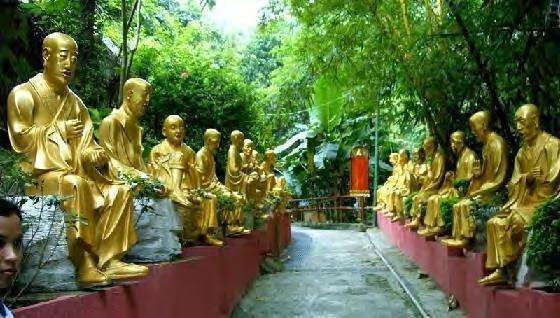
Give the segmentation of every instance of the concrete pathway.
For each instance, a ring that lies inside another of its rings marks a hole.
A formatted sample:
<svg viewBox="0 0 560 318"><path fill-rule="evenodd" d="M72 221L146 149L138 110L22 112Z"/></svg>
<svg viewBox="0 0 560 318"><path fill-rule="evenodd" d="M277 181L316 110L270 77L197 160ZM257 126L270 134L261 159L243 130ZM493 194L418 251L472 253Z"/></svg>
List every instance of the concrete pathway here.
<svg viewBox="0 0 560 318"><path fill-rule="evenodd" d="M394 268L405 268L410 271L414 270L403 255L390 248L384 238L374 231L367 233L348 230L316 230L298 227L293 227L293 242L288 251L291 258L286 264L286 270L279 273L261 276L253 285L233 314L233 318L264 317L394 317L420 317L419 312L388 269L374 251L369 239L375 240L375 244L391 254L391 260L399 263ZM423 307L430 307L430 317L448 317L447 308L447 298L427 279L423 279L418 282L412 282L415 292L431 291L426 303ZM459 311L451 313L451 317L463 317ZM417 278L408 275L413 281Z"/></svg>

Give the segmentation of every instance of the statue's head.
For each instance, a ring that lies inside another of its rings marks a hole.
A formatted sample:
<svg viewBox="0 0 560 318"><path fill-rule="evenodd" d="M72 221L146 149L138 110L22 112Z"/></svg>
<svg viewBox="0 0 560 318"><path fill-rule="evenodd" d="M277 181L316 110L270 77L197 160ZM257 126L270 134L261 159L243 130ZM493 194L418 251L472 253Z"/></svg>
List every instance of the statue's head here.
<svg viewBox="0 0 560 318"><path fill-rule="evenodd" d="M426 154L426 155L431 156L434 154L437 149L437 144L434 137L429 137L425 139L423 143L423 148Z"/></svg>
<svg viewBox="0 0 560 318"><path fill-rule="evenodd" d="M402 149L399 151L398 158L399 164L404 165L405 165L409 162L410 158L410 154L408 150L406 149Z"/></svg>
<svg viewBox="0 0 560 318"><path fill-rule="evenodd" d="M43 74L46 81L50 83L56 89L66 88L72 80L74 76L78 58L78 46L74 39L67 35L62 33L56 32L57 33L52 33L45 37L42 46L43 70Z"/></svg>
<svg viewBox="0 0 560 318"><path fill-rule="evenodd" d="M391 153L389 156L389 160L390 164L394 166L395 165L398 163L398 157L399 157L398 153Z"/></svg>
<svg viewBox="0 0 560 318"><path fill-rule="evenodd" d="M425 153L423 148L422 147L418 147L413 150L413 160L416 162L423 163L425 160Z"/></svg>
<svg viewBox="0 0 560 318"><path fill-rule="evenodd" d="M536 137L540 131L540 112L537 106L533 104L527 104L518 108L515 114L515 118L516 128L519 134L520 134L524 141L529 141Z"/></svg>
<svg viewBox="0 0 560 318"><path fill-rule="evenodd" d="M455 131L450 135L451 148L454 153L454 154L459 155L463 150L465 146L466 141L465 138L465 133L461 131Z"/></svg>
<svg viewBox="0 0 560 318"><path fill-rule="evenodd" d="M469 122L470 128L476 139L480 142L484 142L489 132L490 117L490 113L487 111L479 111L474 114L470 117Z"/></svg>
<svg viewBox="0 0 560 318"><path fill-rule="evenodd" d="M248 158L251 156L253 156L253 151L255 147L254 142L250 139L245 139L243 145L243 151L244 155Z"/></svg>
<svg viewBox="0 0 560 318"><path fill-rule="evenodd" d="M0 198L0 234L2 237L2 243L0 246L0 268L2 269L2 273L0 276L0 289L8 288L20 267L23 256L22 229L22 222L21 211L17 205L6 199Z"/></svg>
<svg viewBox="0 0 560 318"><path fill-rule="evenodd" d="M207 129L204 134L204 147L208 149L210 152L215 153L219 147L221 136L220 132L215 129Z"/></svg>
<svg viewBox="0 0 560 318"><path fill-rule="evenodd" d="M184 139L185 133L185 125L183 120L180 116L176 115L170 115L164 120L163 124L162 133L166 138L169 143L175 146L181 145Z"/></svg>
<svg viewBox="0 0 560 318"><path fill-rule="evenodd" d="M270 164L274 164L276 160L276 155L273 150L269 149L265 151L264 155L264 159L266 163Z"/></svg>
<svg viewBox="0 0 560 318"><path fill-rule="evenodd" d="M235 147L241 148L243 147L244 135L241 131L237 130L234 130L231 134L230 141L231 139L231 144L237 146Z"/></svg>
<svg viewBox="0 0 560 318"><path fill-rule="evenodd" d="M130 78L124 83L123 90L123 94L124 98L123 105L125 111L136 118L139 118L144 115L148 106L152 91L151 84L144 80L140 78Z"/></svg>

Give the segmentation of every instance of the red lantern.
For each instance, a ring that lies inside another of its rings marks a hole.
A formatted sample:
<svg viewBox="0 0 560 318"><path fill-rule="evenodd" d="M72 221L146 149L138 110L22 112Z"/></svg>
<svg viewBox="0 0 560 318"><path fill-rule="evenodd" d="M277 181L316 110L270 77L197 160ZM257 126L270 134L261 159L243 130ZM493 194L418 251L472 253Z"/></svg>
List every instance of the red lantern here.
<svg viewBox="0 0 560 318"><path fill-rule="evenodd" d="M357 147L352 150L350 166L351 182L350 195L359 196L369 197L370 194L369 189L369 152L367 148L361 147Z"/></svg>

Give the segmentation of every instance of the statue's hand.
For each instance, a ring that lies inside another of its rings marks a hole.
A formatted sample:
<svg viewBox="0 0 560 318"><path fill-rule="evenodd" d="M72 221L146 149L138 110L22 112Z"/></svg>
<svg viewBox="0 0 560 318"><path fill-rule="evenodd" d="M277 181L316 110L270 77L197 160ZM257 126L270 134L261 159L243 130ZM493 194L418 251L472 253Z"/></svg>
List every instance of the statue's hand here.
<svg viewBox="0 0 560 318"><path fill-rule="evenodd" d="M78 119L72 119L74 120L69 120L65 121L66 137L69 139L73 139L81 136L83 132L84 126L82 122Z"/></svg>
<svg viewBox="0 0 560 318"><path fill-rule="evenodd" d="M95 167L98 168L103 166L107 164L109 160L109 158L105 151L102 149L92 149L85 154L87 161Z"/></svg>

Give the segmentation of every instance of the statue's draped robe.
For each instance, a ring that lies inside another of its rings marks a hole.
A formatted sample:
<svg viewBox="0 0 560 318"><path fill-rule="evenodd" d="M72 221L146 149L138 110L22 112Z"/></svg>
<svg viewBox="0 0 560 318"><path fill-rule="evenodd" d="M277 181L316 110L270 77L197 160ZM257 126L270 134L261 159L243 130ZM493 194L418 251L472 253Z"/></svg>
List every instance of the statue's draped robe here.
<svg viewBox="0 0 560 318"><path fill-rule="evenodd" d="M69 256L75 264L81 260L80 252L82 247L98 256L98 266L102 267L112 258L119 258L137 242L132 213L133 201L130 189L119 181L99 171L89 162L92 152L103 149L93 140L93 125L88 112L82 101L69 89L64 99L57 100L43 79L42 74L38 74L27 83L14 88L8 99L8 128L11 144L16 152L24 154L29 161L22 168L31 174L38 182L38 186L29 188L28 195L59 195L69 198L63 202L62 207L67 213L73 213L86 222L76 221L71 226L67 226L67 233ZM84 126L82 136L70 140L66 135L65 121L79 119ZM29 93L33 103L20 103L16 95L22 96ZM105 169L111 170L115 162L111 160Z"/></svg>
<svg viewBox="0 0 560 318"><path fill-rule="evenodd" d="M137 120L133 118L121 109L114 109L111 114L102 120L99 128L100 144L105 150L109 156L117 160L116 168L110 171L112 178L119 178L118 173L122 172L132 176L141 176L147 178L147 174L148 170L143 160L142 129L139 125Z"/></svg>
<svg viewBox="0 0 560 318"><path fill-rule="evenodd" d="M396 177L395 185L392 190L387 197L387 210L392 213L394 213L401 218L404 218L403 209L404 209L403 202L404 197L410 194L413 188L414 178L412 175L412 167L407 164L403 166L399 164L400 168L398 170Z"/></svg>
<svg viewBox="0 0 560 318"><path fill-rule="evenodd" d="M414 219L418 219L420 216L420 208L421 204L426 203L429 197L437 193L439 189L443 182L445 173L445 156L441 152L437 151L430 165L428 173L424 180L423 185L419 192L414 196L411 211L411 215Z"/></svg>
<svg viewBox="0 0 560 318"><path fill-rule="evenodd" d="M388 195L393 188L393 187L396 183L398 175L400 168L396 165L394 165L393 168L391 176L389 176L384 184L378 189L376 193L377 203L385 207L387 207L388 203L387 201L388 199Z"/></svg>
<svg viewBox="0 0 560 318"><path fill-rule="evenodd" d="M440 199L445 198L457 197L459 195L453 186L453 180L451 180L439 189L437 194L429 197L427 205L426 215L424 219L424 224L428 227L434 228L443 226L443 220L440 212ZM465 147L457 160L455 175L455 180L471 180L473 176L474 163L476 159L475 153L470 148Z"/></svg>
<svg viewBox="0 0 560 318"><path fill-rule="evenodd" d="M198 236L207 234L209 229L213 229L218 227L217 214L216 215L217 201L215 196L210 194L208 198L200 198L200 205L195 205L188 201L188 192L198 188L198 173L195 166L195 153L190 147L182 143L179 149L174 148L167 140L163 140L161 143L152 148L150 155L150 165L152 168L152 175L164 184L167 188L171 190L170 197L181 214L183 219L183 239L188 240L195 240ZM173 177L174 169L181 171L181 179L180 184L175 184Z"/></svg>
<svg viewBox="0 0 560 318"><path fill-rule="evenodd" d="M241 170L242 170L242 159L237 146L231 145L228 151L228 158L226 172L225 182L225 186L232 191L239 193L243 193L243 181L244 175Z"/></svg>
<svg viewBox="0 0 560 318"><path fill-rule="evenodd" d="M483 201L488 201L494 193L500 189L504 184L507 171L508 160L507 158L508 150L507 145L502 137L493 132L491 132L483 146L482 153L480 176L474 176L470 183L467 195L472 195L476 190L480 195ZM469 238L474 237L475 227L475 221L471 214L473 204L470 197L467 197L462 200L453 206L453 220L452 237L456 239Z"/></svg>
<svg viewBox="0 0 560 318"><path fill-rule="evenodd" d="M544 132L540 132L533 147L524 143L516 155L513 174L508 185L509 199L497 216L492 217L487 224L487 255L486 268L501 268L514 261L521 255L525 242L525 227L529 225L536 208L548 198L555 194L558 188L560 176L560 140ZM541 177L531 180L527 177L536 166L540 169Z"/></svg>

